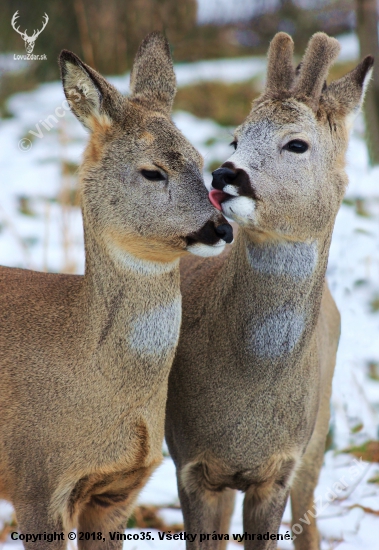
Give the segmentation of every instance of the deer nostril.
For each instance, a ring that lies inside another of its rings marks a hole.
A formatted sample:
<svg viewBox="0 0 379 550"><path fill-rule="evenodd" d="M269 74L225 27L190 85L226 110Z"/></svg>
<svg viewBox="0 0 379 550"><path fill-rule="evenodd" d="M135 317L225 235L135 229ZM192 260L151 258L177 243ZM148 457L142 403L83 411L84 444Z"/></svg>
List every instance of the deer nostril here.
<svg viewBox="0 0 379 550"><path fill-rule="evenodd" d="M239 174L233 170L226 168L221 167L213 172L212 175L213 177L212 186L216 189L222 190L224 186L233 183Z"/></svg>
<svg viewBox="0 0 379 550"><path fill-rule="evenodd" d="M230 224L221 224L215 228L216 234L228 244L232 243L233 239L233 230Z"/></svg>

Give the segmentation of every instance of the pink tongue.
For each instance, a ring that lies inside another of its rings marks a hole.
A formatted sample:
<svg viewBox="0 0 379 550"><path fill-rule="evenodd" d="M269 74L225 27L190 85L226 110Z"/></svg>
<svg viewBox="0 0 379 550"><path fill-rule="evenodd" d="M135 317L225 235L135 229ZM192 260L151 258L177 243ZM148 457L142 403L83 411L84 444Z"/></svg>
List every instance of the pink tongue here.
<svg viewBox="0 0 379 550"><path fill-rule="evenodd" d="M209 199L213 206L220 211L222 211L221 202L226 199L229 195L220 190L211 190L209 193Z"/></svg>

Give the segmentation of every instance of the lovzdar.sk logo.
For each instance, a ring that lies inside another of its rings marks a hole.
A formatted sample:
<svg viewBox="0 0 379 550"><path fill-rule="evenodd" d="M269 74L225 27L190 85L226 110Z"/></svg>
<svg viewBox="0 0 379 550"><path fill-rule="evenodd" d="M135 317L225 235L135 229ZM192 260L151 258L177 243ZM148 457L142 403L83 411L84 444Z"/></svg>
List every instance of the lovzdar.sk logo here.
<svg viewBox="0 0 379 550"><path fill-rule="evenodd" d="M27 29L23 32L21 31L19 26L16 26L16 20L19 18L18 9L13 16L11 22L13 29L21 36L24 41L27 55L14 55L14 59L39 60L46 60L46 55L32 55L34 48L36 40L41 33L45 28L49 20L48 16L45 12L42 23L42 28L39 30L34 30L32 35L30 37L27 33Z"/></svg>

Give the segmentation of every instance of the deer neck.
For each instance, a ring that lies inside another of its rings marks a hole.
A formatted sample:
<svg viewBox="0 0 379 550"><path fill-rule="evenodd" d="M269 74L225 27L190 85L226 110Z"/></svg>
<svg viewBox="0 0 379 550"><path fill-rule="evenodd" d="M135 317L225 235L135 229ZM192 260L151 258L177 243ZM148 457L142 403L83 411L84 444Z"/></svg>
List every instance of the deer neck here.
<svg viewBox="0 0 379 550"><path fill-rule="evenodd" d="M228 309L233 308L232 316L237 316L246 347L256 359L275 361L291 356L297 349L304 347L311 336L317 323L319 313L330 242L330 238L311 240L307 242L277 241L273 242L255 243L248 231L240 229L232 252L226 262L216 284L222 284L224 297L223 302Z"/></svg>
<svg viewBox="0 0 379 550"><path fill-rule="evenodd" d="M105 376L114 382L118 379L120 384L133 374L134 382L138 376L134 371L138 371L142 382L148 376L153 385L154 380L161 380L167 378L179 336L181 316L181 302L178 261L165 264L141 261L116 249L108 249L107 245L97 239L89 230L85 230L86 266L84 280L84 308L91 350L94 360Z"/></svg>

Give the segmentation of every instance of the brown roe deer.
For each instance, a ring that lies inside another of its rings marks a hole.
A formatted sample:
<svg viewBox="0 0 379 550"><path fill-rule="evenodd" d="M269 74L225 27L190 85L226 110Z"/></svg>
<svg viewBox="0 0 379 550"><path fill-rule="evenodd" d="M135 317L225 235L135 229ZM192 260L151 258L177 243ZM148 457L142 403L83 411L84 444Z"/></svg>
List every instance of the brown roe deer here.
<svg viewBox="0 0 379 550"><path fill-rule="evenodd" d="M186 531L193 533L228 533L236 489L245 492L243 513L244 531L256 537L245 541L245 549L276 549L276 539L287 498L291 494L293 522L303 526L295 541L296 550L315 550L319 548L319 538L314 517L313 494L322 464L329 419L329 403L340 328L339 314L325 282L325 274L334 222L346 188L347 178L344 169L349 127L360 107L373 62L369 56L350 73L327 86L325 82L329 67L340 51L338 41L321 33L313 35L297 73L292 66L293 41L286 33L278 33L269 47L266 90L254 103L250 114L236 131L233 143L236 152L213 174L213 189L209 196L216 207L240 225L236 241L227 254L215 259L182 262L183 319L180 340L169 382L166 428L166 438L177 469L178 484ZM197 540L188 547L207 549L225 548L225 541L203 541L200 547Z"/></svg>
<svg viewBox="0 0 379 550"><path fill-rule="evenodd" d="M86 263L84 276L50 274L0 267L0 496L14 504L20 533L64 533L66 540L24 542L25 548L57 550L66 548L68 531L103 532L105 540L78 540L79 549L122 549L122 541L111 540L108 531L124 530L138 492L160 461L168 376L178 340L181 318L181 298L179 284L179 258L188 251L204 255L217 254L232 237L231 227L209 202L201 174L202 158L171 122L170 113L176 89L174 72L168 44L161 34L153 33L142 42L135 61L131 78L131 97L124 97L102 77L72 53L63 50L60 60L64 90L73 112L91 133L80 170L80 185L84 227Z"/></svg>

